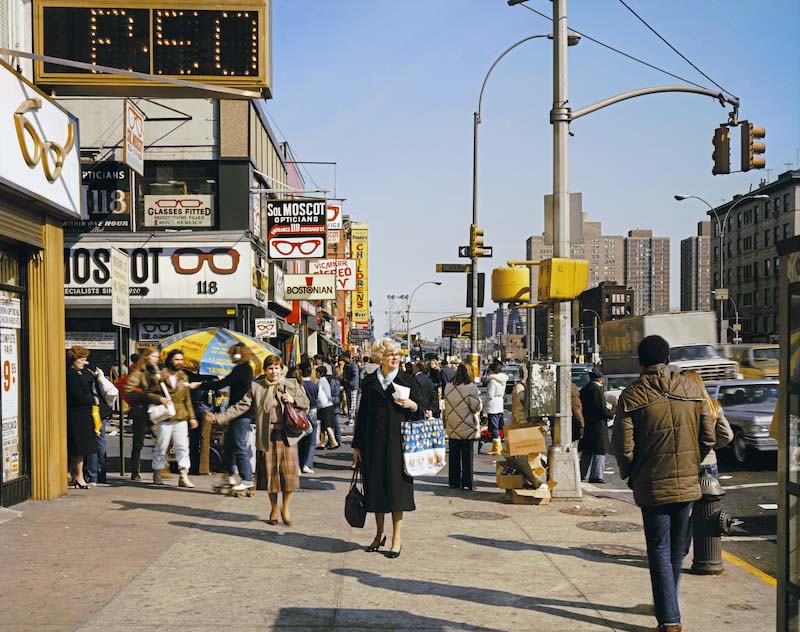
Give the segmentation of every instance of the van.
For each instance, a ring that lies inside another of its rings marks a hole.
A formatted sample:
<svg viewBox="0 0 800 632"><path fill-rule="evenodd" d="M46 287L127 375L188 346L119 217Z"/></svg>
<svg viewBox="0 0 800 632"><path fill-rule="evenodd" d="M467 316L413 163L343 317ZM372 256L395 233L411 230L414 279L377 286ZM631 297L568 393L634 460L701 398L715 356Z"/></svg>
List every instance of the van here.
<svg viewBox="0 0 800 632"><path fill-rule="evenodd" d="M779 359L780 353L778 344L757 343L755 344L725 345L724 350L726 357L738 362L740 367L740 371L745 379L779 378Z"/></svg>

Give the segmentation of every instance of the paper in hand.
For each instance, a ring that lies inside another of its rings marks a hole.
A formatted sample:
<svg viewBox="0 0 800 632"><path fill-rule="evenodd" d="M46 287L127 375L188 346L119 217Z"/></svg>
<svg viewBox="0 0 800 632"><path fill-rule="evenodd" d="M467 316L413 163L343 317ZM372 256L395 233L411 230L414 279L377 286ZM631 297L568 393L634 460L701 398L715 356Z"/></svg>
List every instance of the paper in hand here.
<svg viewBox="0 0 800 632"><path fill-rule="evenodd" d="M404 400L410 398L410 388L399 384L393 383L394 392L393 393L393 398L396 400Z"/></svg>

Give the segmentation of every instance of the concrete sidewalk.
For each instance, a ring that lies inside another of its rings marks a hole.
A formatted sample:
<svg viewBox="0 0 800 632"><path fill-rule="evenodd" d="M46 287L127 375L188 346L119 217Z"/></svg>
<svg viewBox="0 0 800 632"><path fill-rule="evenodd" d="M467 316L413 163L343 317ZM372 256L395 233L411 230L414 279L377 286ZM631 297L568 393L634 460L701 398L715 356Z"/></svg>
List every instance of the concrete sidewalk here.
<svg viewBox="0 0 800 632"><path fill-rule="evenodd" d="M581 502L555 502L548 506L511 506L495 487L492 457L476 456L479 492L450 491L445 476L416 481L417 511L406 515L402 556L394 560L362 550L374 535L370 521L365 530L351 529L343 518L343 502L351 477L349 449L318 453L315 475L302 477L303 491L294 496L292 527L266 525L268 503L265 492L250 500L210 494L211 477L195 477L196 490L177 489L175 477L163 489L111 477L111 486L74 491L54 502L27 502L13 508L22 514L0 524L2 582L0 589L0 631L148 631L170 628L193 631L334 630L381 630L582 632L592 630L638 631L655 629L640 513L636 507L616 499L587 494ZM775 630L775 589L736 565L727 564L725 574L715 577L684 575L681 593L684 629L690 632L709 628L762 631Z"/></svg>

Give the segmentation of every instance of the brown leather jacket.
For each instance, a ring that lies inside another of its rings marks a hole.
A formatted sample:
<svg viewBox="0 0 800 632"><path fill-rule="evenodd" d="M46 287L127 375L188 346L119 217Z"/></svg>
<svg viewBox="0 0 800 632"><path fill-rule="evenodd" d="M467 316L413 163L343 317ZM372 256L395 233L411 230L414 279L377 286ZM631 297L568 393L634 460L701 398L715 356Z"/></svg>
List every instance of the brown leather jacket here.
<svg viewBox="0 0 800 632"><path fill-rule="evenodd" d="M619 399L612 437L612 442L622 478L627 478L637 505L648 506L697 500L701 496L698 473L700 462L715 445L715 425L702 388L691 380L671 371L662 363L643 369L639 379L624 390Z"/></svg>

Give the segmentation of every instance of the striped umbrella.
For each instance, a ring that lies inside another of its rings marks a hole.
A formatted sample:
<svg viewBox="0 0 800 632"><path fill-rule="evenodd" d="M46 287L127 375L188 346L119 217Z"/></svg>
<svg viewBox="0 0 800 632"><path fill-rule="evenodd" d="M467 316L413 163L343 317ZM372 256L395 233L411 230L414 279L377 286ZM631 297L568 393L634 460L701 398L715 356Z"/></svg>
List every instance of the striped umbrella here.
<svg viewBox="0 0 800 632"><path fill-rule="evenodd" d="M234 368L227 350L234 344L241 343L247 346L253 354L253 370L256 375L261 374L263 362L270 355L280 355L280 350L266 342L226 328L217 327L185 331L163 339L159 345L163 357L173 349L180 349L184 356L184 366L189 370L204 375L224 377Z"/></svg>

